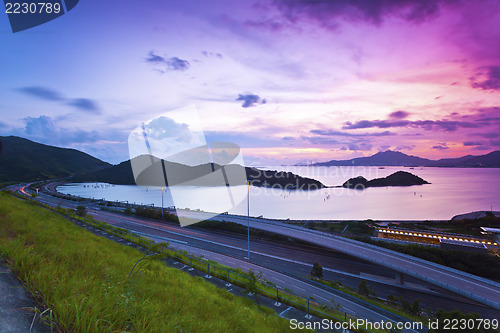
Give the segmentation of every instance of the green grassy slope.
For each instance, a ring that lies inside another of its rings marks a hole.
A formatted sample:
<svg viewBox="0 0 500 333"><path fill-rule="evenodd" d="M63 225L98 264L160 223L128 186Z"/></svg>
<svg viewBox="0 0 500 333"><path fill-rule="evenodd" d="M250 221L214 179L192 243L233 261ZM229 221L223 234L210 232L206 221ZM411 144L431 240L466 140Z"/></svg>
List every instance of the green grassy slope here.
<svg viewBox="0 0 500 333"><path fill-rule="evenodd" d="M76 174L89 172L101 168L105 168L111 165L82 152L72 149L58 148L33 142L26 139L13 136L7 137L0 137L1 146L0 157L0 183L10 181L23 182L64 177L70 176Z"/></svg>
<svg viewBox="0 0 500 333"><path fill-rule="evenodd" d="M288 331L289 324L286 320L258 309L253 301L235 296L206 282L202 279L193 277L183 272L166 266L158 261L144 260L140 270L130 280L128 275L136 261L144 255L139 251L97 236L75 225L56 214L21 201L4 193L0 193L0 250L14 271L25 284L37 301L53 311L56 323L61 331L84 332L275 332Z"/></svg>

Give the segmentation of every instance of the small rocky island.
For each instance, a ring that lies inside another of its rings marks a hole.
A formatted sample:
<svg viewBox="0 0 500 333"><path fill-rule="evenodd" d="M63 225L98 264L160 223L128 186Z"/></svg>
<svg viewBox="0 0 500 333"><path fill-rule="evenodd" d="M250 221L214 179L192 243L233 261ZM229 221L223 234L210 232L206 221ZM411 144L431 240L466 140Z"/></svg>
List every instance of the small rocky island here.
<svg viewBox="0 0 500 333"><path fill-rule="evenodd" d="M383 178L377 178L369 181L365 178L361 176L356 177L348 180L341 186L345 188L364 189L370 187L402 186L408 186L428 184L430 183L421 178L408 172L402 171L398 171L388 176Z"/></svg>

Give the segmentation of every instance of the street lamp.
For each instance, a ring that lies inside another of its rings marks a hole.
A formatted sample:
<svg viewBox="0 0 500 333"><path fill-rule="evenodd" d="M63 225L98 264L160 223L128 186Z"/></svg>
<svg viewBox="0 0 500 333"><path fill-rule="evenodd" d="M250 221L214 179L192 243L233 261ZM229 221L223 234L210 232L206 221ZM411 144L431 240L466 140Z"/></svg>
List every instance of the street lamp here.
<svg viewBox="0 0 500 333"><path fill-rule="evenodd" d="M247 179L247 231L248 249L248 259L250 262L250 234L249 230L250 226L249 209L250 202L249 187L250 183Z"/></svg>

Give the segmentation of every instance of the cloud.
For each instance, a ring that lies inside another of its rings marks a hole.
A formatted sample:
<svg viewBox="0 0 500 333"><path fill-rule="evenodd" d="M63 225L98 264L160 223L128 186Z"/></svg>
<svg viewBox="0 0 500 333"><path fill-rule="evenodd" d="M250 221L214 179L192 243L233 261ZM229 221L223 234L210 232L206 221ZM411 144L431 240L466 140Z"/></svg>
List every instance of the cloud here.
<svg viewBox="0 0 500 333"><path fill-rule="evenodd" d="M351 143L348 145L349 150L356 151L369 151L371 150L373 146L372 144L362 143L359 144Z"/></svg>
<svg viewBox="0 0 500 333"><path fill-rule="evenodd" d="M445 144L447 143L439 143L439 144L432 146L431 149L441 150L445 150L450 148Z"/></svg>
<svg viewBox="0 0 500 333"><path fill-rule="evenodd" d="M412 150L417 146L415 145L398 145L395 150L397 151L402 150Z"/></svg>
<svg viewBox="0 0 500 333"><path fill-rule="evenodd" d="M223 58L223 55L219 53L207 51L203 50L205 51L202 51L202 54L206 57L215 57L221 59Z"/></svg>
<svg viewBox="0 0 500 333"><path fill-rule="evenodd" d="M146 62L156 66L155 69L162 73L166 71L187 71L190 67L190 63L186 60L181 59L177 57L172 57L168 58L158 55L154 51L150 51L147 58L144 58Z"/></svg>
<svg viewBox="0 0 500 333"><path fill-rule="evenodd" d="M464 144L462 145L467 146L480 146L484 144L480 142L469 141L466 141L462 143Z"/></svg>
<svg viewBox="0 0 500 333"><path fill-rule="evenodd" d="M490 140L490 145L495 146L500 146L500 140Z"/></svg>
<svg viewBox="0 0 500 333"><path fill-rule="evenodd" d="M74 99L70 99L67 103L67 104L72 106L83 111L88 111L99 114L100 110L98 106L93 100L85 98L78 98Z"/></svg>
<svg viewBox="0 0 500 333"><path fill-rule="evenodd" d="M12 130L12 134L24 137L47 144L58 145L66 145L86 143L93 143L103 138L95 131L85 131L77 128L71 130L59 127L55 121L49 116L42 115L38 117L27 117L22 119L26 127L19 129Z"/></svg>
<svg viewBox="0 0 500 333"><path fill-rule="evenodd" d="M68 105L72 106L77 109L81 111L89 111L95 113L100 113L100 110L96 102L90 99L86 98L74 98L72 99L64 98L62 94L52 89L47 88L39 86L29 86L16 89L19 91L30 96L34 97L48 101L57 102L63 102Z"/></svg>
<svg viewBox="0 0 500 333"><path fill-rule="evenodd" d="M410 113L409 113L405 111L396 111L389 114L390 119L391 118L399 119L403 119L409 116Z"/></svg>
<svg viewBox="0 0 500 333"><path fill-rule="evenodd" d="M311 133L319 135L328 136L343 136L354 137L375 136L375 137L382 136L392 136L397 134L389 131L380 132L376 133L353 133L343 132L335 130L327 130L315 129L310 131Z"/></svg>
<svg viewBox="0 0 500 333"><path fill-rule="evenodd" d="M500 132L487 132L485 133L472 133L472 135L479 136L485 138L490 138L488 139L500 137Z"/></svg>
<svg viewBox="0 0 500 333"><path fill-rule="evenodd" d="M160 140L168 138L173 138L179 142L190 142L192 135L188 124L183 123L179 123L170 118L163 116L154 119L148 123L146 128L148 136L152 139Z"/></svg>
<svg viewBox="0 0 500 333"><path fill-rule="evenodd" d="M377 25L383 22L386 17L397 17L413 23L420 23L425 21L438 15L442 3L454 3L459 1L451 0L357 0L314 1L306 0L280 1L276 0L274 3L288 21L295 23L305 16L310 19L317 22L327 29L337 29L340 20L363 21Z"/></svg>
<svg viewBox="0 0 500 333"><path fill-rule="evenodd" d="M487 66L483 67L479 67L476 74L470 78L472 87L485 90L500 90L500 66Z"/></svg>
<svg viewBox="0 0 500 333"><path fill-rule="evenodd" d="M186 60L181 59L177 57L173 57L168 60L168 68L172 70L180 71L184 71L190 68L190 63Z"/></svg>
<svg viewBox="0 0 500 333"><path fill-rule="evenodd" d="M248 20L245 22L245 26L258 29L270 31L274 32L278 32L282 30L286 25L284 23L277 20L271 19L262 19L262 18L258 20Z"/></svg>
<svg viewBox="0 0 500 333"><path fill-rule="evenodd" d="M390 120L363 120L355 122L345 122L341 129L353 129L376 128L394 128L399 127L418 128L422 128L426 130L439 129L446 131L455 131L459 128L478 128L483 125L477 123L466 121L438 120L422 120L416 121L400 120L396 121Z"/></svg>
<svg viewBox="0 0 500 333"><path fill-rule="evenodd" d="M28 95L42 99L50 101L59 101L63 100L62 96L57 92L51 89L38 86L27 86L29 87L24 87L17 89L19 91Z"/></svg>
<svg viewBox="0 0 500 333"><path fill-rule="evenodd" d="M258 103L264 104L266 103L266 99L261 99L258 95L252 94L239 94L237 99L236 97L236 101L243 101L242 107L245 108L256 106L254 105Z"/></svg>
<svg viewBox="0 0 500 333"><path fill-rule="evenodd" d="M281 140L287 141L294 140L296 139L294 137L286 136L284 138L283 136ZM0 125L1 127L1 122Z"/></svg>

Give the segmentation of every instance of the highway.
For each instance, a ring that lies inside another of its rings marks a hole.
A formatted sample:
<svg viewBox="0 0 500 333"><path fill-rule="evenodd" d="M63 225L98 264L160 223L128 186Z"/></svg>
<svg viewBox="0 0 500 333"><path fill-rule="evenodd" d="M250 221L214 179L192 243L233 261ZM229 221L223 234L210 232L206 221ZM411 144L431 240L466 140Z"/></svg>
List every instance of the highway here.
<svg viewBox="0 0 500 333"><path fill-rule="evenodd" d="M177 211L187 218L217 220L222 218L227 221L249 226L253 228L272 232L311 243L326 248L344 253L391 269L404 274L408 275L470 298L489 306L500 310L500 284L496 282L410 256L397 252L349 239L284 223L259 218L230 215L213 217L209 214L201 212L185 211Z"/></svg>
<svg viewBox="0 0 500 333"><path fill-rule="evenodd" d="M119 227L124 227L135 232L147 234L152 240L162 241L175 239L179 242L170 242L173 248L185 250L195 255L202 255L206 258L216 261L224 265L262 272L264 278L282 288L286 288L300 295L309 295L321 303L334 306L338 303L347 314L377 322L384 321L391 321L396 322L409 321L389 312L327 287L320 285L313 285L306 279L296 276L292 276L267 267L259 263L259 256L265 261L269 260L268 256L256 250L252 251L252 263L242 258L246 255L245 249L214 242L219 239L210 232L191 230L191 235L186 235L173 231L167 231L168 226L146 219L93 209L88 209L88 213L101 221L109 223ZM40 196L35 200L54 206L59 205L66 208L74 208L80 203L57 198L40 193ZM231 249L233 255L226 254L213 251L222 248ZM10 189L24 193L28 193L24 186ZM189 229L176 227L182 231L186 231ZM269 267L273 267L273 263L268 262ZM410 332L418 332L418 330L406 330ZM277 257L273 259L279 261ZM310 266L306 268L310 271Z"/></svg>
<svg viewBox="0 0 500 333"><path fill-rule="evenodd" d="M313 262L320 262L324 268L325 278L341 282L354 288L359 284L361 276L369 281L372 276L379 278L385 276L389 281L394 273L387 269L363 260L357 260L350 256L312 246L308 248L303 244L278 244L268 241L252 239L251 263L243 259L246 254L246 238L234 234L228 235L222 232L191 227L181 228L177 225L162 224L156 221L92 209L88 209L90 213L100 220L138 232L145 233L159 241L166 238L180 241L186 244L171 242L172 247L186 250L194 254L202 254L207 258L232 267L251 268L255 271L262 271L265 278L281 287L285 287L299 294L312 296L318 301L332 304L331 300L342 305L345 311L350 314L376 321L391 319L398 320L389 314L380 312L359 304L337 292L313 285L302 279L278 272L292 272L298 275L308 275ZM437 303L448 309L452 303L465 307L462 311L485 313L484 309L453 294L441 295L429 290L428 286L414 284L414 289L407 287L413 283L407 283L402 287L390 282L385 284L373 281L372 285L378 294L383 296L388 294L408 296L409 299L417 298L421 300L421 305L425 305L425 301L430 302L436 308ZM58 204L64 207L74 208L78 203L48 196L41 193L40 200L54 206ZM219 219L231 220L246 224L247 218L223 214ZM251 227L263 221L251 218ZM487 317L499 316L497 311L487 313ZM342 272L331 268L340 267L352 273ZM182 212L196 215L204 213ZM14 190L23 191L23 186Z"/></svg>

